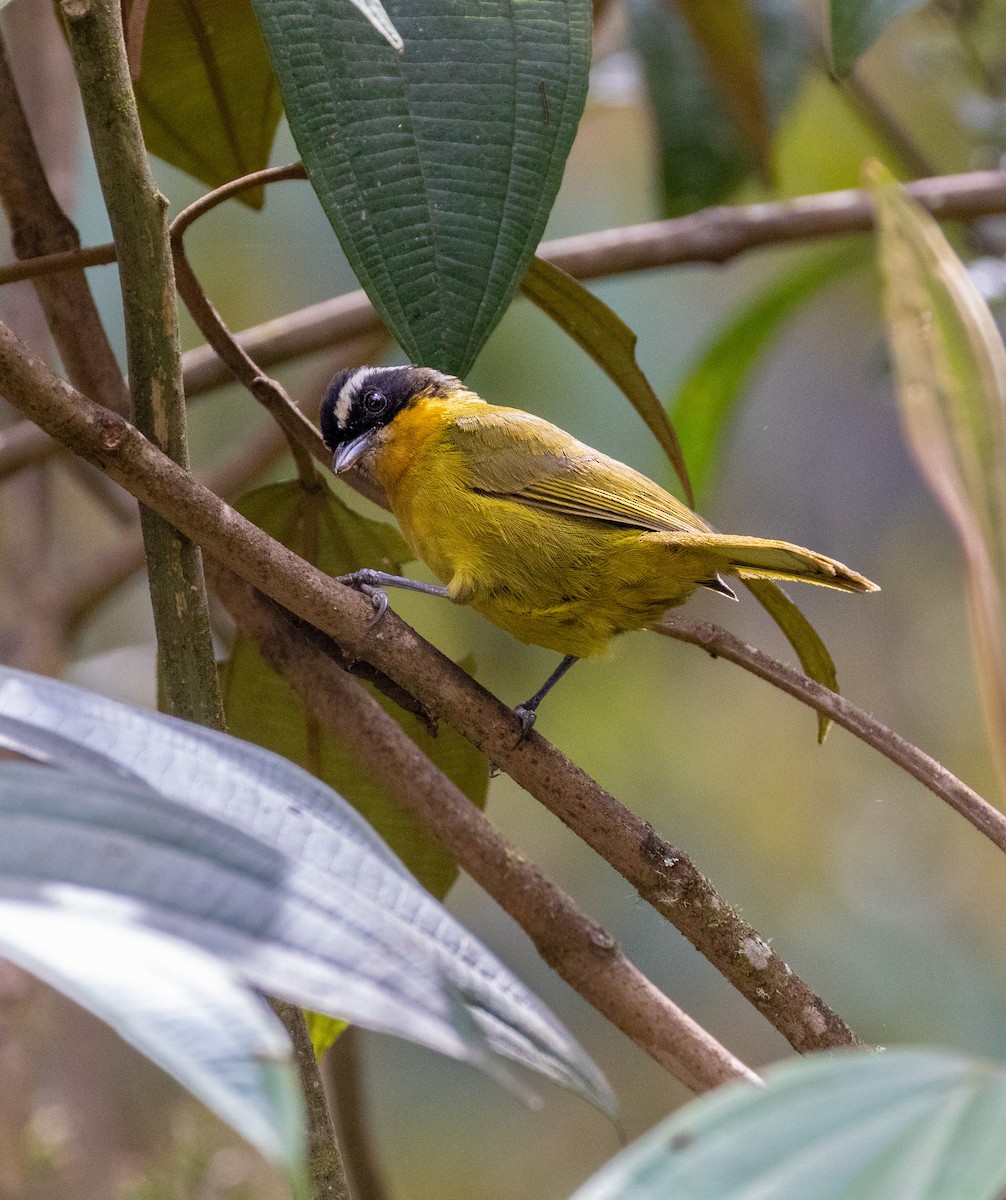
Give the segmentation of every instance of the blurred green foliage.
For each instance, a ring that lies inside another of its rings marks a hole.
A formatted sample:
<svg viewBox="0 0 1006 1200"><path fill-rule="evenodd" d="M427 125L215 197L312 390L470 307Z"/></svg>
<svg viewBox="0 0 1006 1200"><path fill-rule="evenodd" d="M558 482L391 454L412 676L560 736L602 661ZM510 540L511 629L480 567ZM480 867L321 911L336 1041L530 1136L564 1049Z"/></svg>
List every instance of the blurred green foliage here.
<svg viewBox="0 0 1006 1200"><path fill-rule="evenodd" d="M999 855L913 781L839 731L820 749L807 735L807 715L791 700L692 649L637 634L564 680L540 718L540 730L671 840L680 843L786 959L871 1043L924 1041L992 1057L1006 1056L1006 889ZM717 409L695 408L704 431L699 472L710 483L702 512L721 528L788 538L833 553L882 583L883 593L857 604L814 593L805 606L838 660L844 691L989 795L995 789L975 687L959 558L951 533L902 446L874 281L860 270L834 277L827 256L775 248L719 266L698 264L598 283L595 290L637 336L637 358L659 396L713 394ZM757 178L756 160L679 13L661 0L611 0L596 31L593 85L547 232L559 236L689 212L707 203L763 200L858 186L863 158L878 155L902 176L995 166L1006 149L1006 3L1001 0L913 4L858 5L884 18L844 41L848 81L834 82L821 64L821 28L800 0L752 0L772 138L772 187ZM378 1143L398 1200L560 1200L617 1149L605 1125L576 1101L551 1093L545 1115L529 1113L452 1064L376 1038L367 1047ZM611 873L505 778L490 785L489 814L511 837L611 930L639 966L746 1061L758 1066L788 1053L781 1039ZM236 327L265 319L356 286L317 204L303 183L274 188L260 217L232 205L191 230L189 252L210 294ZM585 355L528 304L509 308L471 371L470 383L489 399L536 411L667 483L668 461L619 393ZM625 1103L628 1132L638 1134L685 1098L683 1090L555 980L511 924L467 879L452 891L451 906L570 1023L606 1069ZM508 700L529 694L554 662L544 651L521 647L472 613L413 595L393 596L394 607L456 660L475 652L480 680ZM81 631L74 677L114 692L150 681L147 605L140 586L120 590ZM248 397L228 388L192 406L192 431L200 466L232 453L261 419ZM91 500L60 476L53 495L65 518L55 545L68 576L116 538ZM729 605L710 595L689 609L780 655L785 646L756 604ZM324 354L277 371L296 397L316 402L330 367ZM92 181L84 173L78 214L86 242L105 239ZM1002 253L1002 221L986 220L961 245L996 262ZM158 164L159 181L176 210L198 191L179 171ZM282 124L272 161L297 153ZM112 315L111 271L96 276Z"/></svg>

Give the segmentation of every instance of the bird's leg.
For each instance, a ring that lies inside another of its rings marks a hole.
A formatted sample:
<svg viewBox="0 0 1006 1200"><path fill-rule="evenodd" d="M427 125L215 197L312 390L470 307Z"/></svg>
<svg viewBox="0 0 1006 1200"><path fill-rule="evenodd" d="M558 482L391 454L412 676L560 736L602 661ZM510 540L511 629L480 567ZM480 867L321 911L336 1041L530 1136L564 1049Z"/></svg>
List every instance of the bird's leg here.
<svg viewBox="0 0 1006 1200"><path fill-rule="evenodd" d="M395 575L368 568L364 568L343 576L336 577L338 581L359 591L370 598L375 610L373 624L377 624L383 616L388 606L388 599L384 588L393 587L414 591L447 599L449 594L446 587Z"/></svg>
<svg viewBox="0 0 1006 1200"><path fill-rule="evenodd" d="M542 686L530 699L516 707L514 711L520 720L523 728L519 742L525 738L535 723L537 708L546 695L578 659L578 656L566 655Z"/></svg>

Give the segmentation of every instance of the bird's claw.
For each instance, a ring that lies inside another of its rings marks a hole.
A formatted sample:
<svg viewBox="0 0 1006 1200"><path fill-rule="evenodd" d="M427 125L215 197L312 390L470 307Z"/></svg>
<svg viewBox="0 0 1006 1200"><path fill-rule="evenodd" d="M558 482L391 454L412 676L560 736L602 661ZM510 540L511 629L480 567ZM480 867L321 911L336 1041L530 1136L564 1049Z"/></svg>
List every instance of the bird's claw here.
<svg viewBox="0 0 1006 1200"><path fill-rule="evenodd" d="M371 626L377 625L383 617L388 607L388 597L386 592L376 584L379 574L371 569L364 568L338 578L338 581L357 590L363 595L369 598L374 610L374 614L370 622Z"/></svg>
<svg viewBox="0 0 1006 1200"><path fill-rule="evenodd" d="M360 591L370 599L374 610L370 623L372 627L377 625L382 619L388 607L388 595L381 589L365 584L360 587Z"/></svg>
<svg viewBox="0 0 1006 1200"><path fill-rule="evenodd" d="M533 728L536 720L536 711L521 704L514 709L514 713L521 723L521 732L516 745L520 745L526 738Z"/></svg>

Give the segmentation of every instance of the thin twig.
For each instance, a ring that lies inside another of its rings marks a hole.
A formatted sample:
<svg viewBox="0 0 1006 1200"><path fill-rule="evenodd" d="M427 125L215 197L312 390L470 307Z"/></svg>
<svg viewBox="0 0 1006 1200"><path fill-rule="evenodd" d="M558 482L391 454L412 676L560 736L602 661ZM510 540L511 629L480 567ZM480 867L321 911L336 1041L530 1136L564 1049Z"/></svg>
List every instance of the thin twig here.
<svg viewBox="0 0 1006 1200"><path fill-rule="evenodd" d="M873 214L865 192L850 190L750 206L710 208L684 218L607 230L541 244L539 254L581 280L692 262L722 263L749 250L782 243L870 231ZM354 291L234 333L234 341L263 369L384 329L364 292ZM907 185L909 192L939 219L968 221L1006 211L1006 173L977 172L923 180ZM0 268L0 285L48 272L115 261L114 247L106 245ZM231 380L233 374L213 348L207 344L183 355L186 394L190 399ZM24 431L17 434L17 447L7 450L0 439L0 479L52 452L48 439Z"/></svg>
<svg viewBox="0 0 1006 1200"><path fill-rule="evenodd" d="M181 239L193 223L227 200L236 197L245 191L271 183L294 180L304 180L308 178L306 170L300 162L277 167L266 168L235 179L205 194L184 209L171 223L171 235Z"/></svg>
<svg viewBox="0 0 1006 1200"><path fill-rule="evenodd" d="M321 660L282 610L241 579L208 560L208 573L214 587L240 628L254 639L269 665L283 675L321 723L422 825L425 830L522 926L545 961L627 1036L693 1091L703 1091L730 1080L757 1080L756 1076L649 981L621 952L612 936L589 917L495 829L484 814L433 763L363 688L328 660Z"/></svg>
<svg viewBox="0 0 1006 1200"><path fill-rule="evenodd" d="M116 254L114 244L104 243L98 245L78 248L45 254L15 263L0 266L0 286L63 272L82 270L89 267L116 263Z"/></svg>
<svg viewBox="0 0 1006 1200"><path fill-rule="evenodd" d="M1006 817L934 759L842 696L824 687L795 669L750 646L715 624L690 621L676 614L667 617L652 629L673 639L699 646L715 658L722 658L741 666L830 718L902 768L949 805L1002 850L1006 852Z"/></svg>
<svg viewBox="0 0 1006 1200"><path fill-rule="evenodd" d="M609 861L659 912L667 918L800 1050L859 1044L856 1036L717 893L686 855L656 833L535 732L522 742L516 715L390 611L375 630L370 601L322 573L250 524L158 451L124 420L82 397L30 353L7 328L0 323L0 379L8 400L75 452L100 466L144 503L154 507L205 548L209 554L298 617L335 640L350 662L366 661L412 695L436 718L444 718Z"/></svg>
<svg viewBox="0 0 1006 1200"><path fill-rule="evenodd" d="M122 535L112 550L81 568L71 578L60 581L51 602L53 610L61 613L69 633L75 633L96 608L145 565L141 539ZM231 457L215 464L200 477L205 487L225 500L232 501L243 494L257 482L263 473L283 455L289 444L274 423L270 422L238 448ZM325 378L347 367L371 361L381 353L387 336L383 332L351 343L327 359L323 373ZM387 681L378 680L376 684L398 703L415 711L420 707ZM91 466L69 454L60 446L60 450L98 478L105 478ZM320 386L305 386L306 393L315 396L320 393ZM361 663L360 678L366 670L372 683L374 672ZM23 425L30 429L38 427L26 420ZM328 463L328 451L323 449L324 461ZM106 479L108 487L118 487ZM2 438L0 434L0 457L2 453Z"/></svg>
<svg viewBox="0 0 1006 1200"><path fill-rule="evenodd" d="M238 344L203 289L188 259L184 244L184 234L193 222L227 199L249 188L280 180L307 177L302 166L296 165L263 170L234 181L202 197L184 210L170 225L170 240L179 292L200 331L232 373L271 414L286 436L302 484L311 488L318 484L312 455L318 436L316 428L307 420L278 382L266 376L251 358Z"/></svg>
<svg viewBox="0 0 1006 1200"><path fill-rule="evenodd" d="M31 259L50 252L79 249L79 235L52 192L18 94L0 34L0 199L9 221L13 249L18 259ZM87 396L123 414L129 413L129 395L84 274L79 268L55 277L38 277L33 280L50 331L70 381Z"/></svg>
<svg viewBox="0 0 1006 1200"><path fill-rule="evenodd" d="M874 222L869 194L859 188L744 206L715 206L684 217L588 233L542 243L537 253L579 279L593 279L687 263L723 263L748 251L776 244L871 232ZM244 345L267 356L272 348L267 342L283 333L288 341L280 349L283 361L303 352L289 342L294 326L311 351L323 347L349 327L353 333L364 332L375 318L369 314L361 292L353 292L288 315L279 331L271 321L238 334ZM1006 171L981 171L917 180L905 185L910 194L937 219L967 222L1006 211ZM114 248L100 245L77 252L98 262L114 261ZM70 255L40 264L44 271L67 269L78 261ZM0 284L15 280L0 268ZM330 319L337 322L337 327L323 328ZM18 266L17 280L27 277Z"/></svg>
<svg viewBox="0 0 1006 1200"><path fill-rule="evenodd" d="M164 200L155 186L143 142L124 45L119 0L61 0L68 43L73 57L99 179L117 251L122 292L130 386L135 421L140 429L185 469L188 461L176 302ZM214 727L222 727L223 720L199 550L163 518L155 513L141 512L158 649L158 680L163 706L172 713Z"/></svg>

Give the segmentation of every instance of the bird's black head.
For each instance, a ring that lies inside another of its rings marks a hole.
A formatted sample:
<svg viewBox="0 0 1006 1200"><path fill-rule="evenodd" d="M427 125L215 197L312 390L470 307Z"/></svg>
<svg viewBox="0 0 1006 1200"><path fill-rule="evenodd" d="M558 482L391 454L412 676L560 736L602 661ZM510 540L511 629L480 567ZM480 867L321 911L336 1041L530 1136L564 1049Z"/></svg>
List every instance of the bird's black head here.
<svg viewBox="0 0 1006 1200"><path fill-rule="evenodd" d="M415 366L395 367L372 367L364 366L343 371L336 376L328 387L320 409L320 423L324 441L333 454L333 470L337 473L347 469L367 450L375 434L387 425L418 395L448 391L451 385L458 386L457 381L432 370Z"/></svg>

